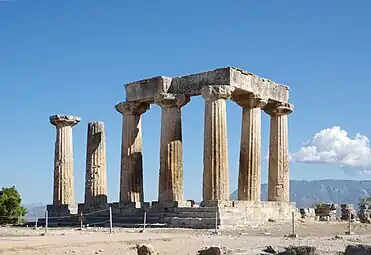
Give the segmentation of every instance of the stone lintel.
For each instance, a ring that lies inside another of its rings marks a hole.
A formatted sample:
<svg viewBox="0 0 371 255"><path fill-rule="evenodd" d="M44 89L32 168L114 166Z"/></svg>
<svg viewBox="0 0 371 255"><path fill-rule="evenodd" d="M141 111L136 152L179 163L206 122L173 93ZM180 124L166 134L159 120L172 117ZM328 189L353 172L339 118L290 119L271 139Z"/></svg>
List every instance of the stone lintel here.
<svg viewBox="0 0 371 255"><path fill-rule="evenodd" d="M271 102L270 101L263 109L264 111L271 116L278 116L287 115L291 114L294 110L294 105L290 103Z"/></svg>
<svg viewBox="0 0 371 255"><path fill-rule="evenodd" d="M116 103L115 107L118 112L124 115L140 115L150 109L150 104L141 102L121 102L117 104Z"/></svg>
<svg viewBox="0 0 371 255"><path fill-rule="evenodd" d="M209 86L228 85L236 88L235 93L249 93L260 94L263 98L267 98L279 102L288 102L289 98L289 87L258 76L249 72L244 71L240 69L232 67L226 67L200 73L171 78L161 76L130 83L125 86L126 90L126 101L139 101L152 103L155 93L164 92L178 94L184 94L190 96L200 95L202 87Z"/></svg>
<svg viewBox="0 0 371 255"><path fill-rule="evenodd" d="M162 92L154 95L154 102L162 108L178 107L179 108L183 107L185 105L190 101L190 97L183 94L179 94L167 93Z"/></svg>
<svg viewBox="0 0 371 255"><path fill-rule="evenodd" d="M171 85L172 78L167 77L163 76L152 77L154 78L145 79L125 84L126 96L126 101L139 101L151 103L153 102L154 95L161 92L168 92L168 90Z"/></svg>
<svg viewBox="0 0 371 255"><path fill-rule="evenodd" d="M49 119L51 124L55 126L73 126L80 122L81 121L81 117L65 115L51 115Z"/></svg>

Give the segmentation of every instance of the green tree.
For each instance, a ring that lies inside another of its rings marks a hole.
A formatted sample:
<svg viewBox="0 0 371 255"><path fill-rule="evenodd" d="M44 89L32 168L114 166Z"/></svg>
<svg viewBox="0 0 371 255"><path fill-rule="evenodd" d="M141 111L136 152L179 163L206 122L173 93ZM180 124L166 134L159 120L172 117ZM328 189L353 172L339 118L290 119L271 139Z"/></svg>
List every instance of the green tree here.
<svg viewBox="0 0 371 255"><path fill-rule="evenodd" d="M23 207L21 205L22 200L20 195L14 186L10 188L4 188L4 186L0 192L0 224L14 224L18 222L18 219L26 214L26 209Z"/></svg>

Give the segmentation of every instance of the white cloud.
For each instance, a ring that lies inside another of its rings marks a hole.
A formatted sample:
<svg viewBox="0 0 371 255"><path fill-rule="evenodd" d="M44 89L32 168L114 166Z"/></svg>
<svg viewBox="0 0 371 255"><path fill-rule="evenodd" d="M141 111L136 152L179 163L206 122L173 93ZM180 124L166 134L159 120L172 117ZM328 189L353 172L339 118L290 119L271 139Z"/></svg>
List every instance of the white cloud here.
<svg viewBox="0 0 371 255"><path fill-rule="evenodd" d="M369 140L366 136L357 133L353 138L348 136L346 131L335 125L334 127L325 129L315 134L313 138L305 143L298 152L292 154L291 160L294 162L303 163L322 163L339 165L347 172L357 169L358 174L371 174L371 150Z"/></svg>

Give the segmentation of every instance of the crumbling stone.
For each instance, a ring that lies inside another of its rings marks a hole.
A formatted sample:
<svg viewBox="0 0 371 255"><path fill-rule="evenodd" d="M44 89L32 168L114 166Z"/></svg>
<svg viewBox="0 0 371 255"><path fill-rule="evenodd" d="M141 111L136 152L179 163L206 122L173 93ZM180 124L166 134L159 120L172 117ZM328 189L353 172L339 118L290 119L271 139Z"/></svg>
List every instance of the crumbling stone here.
<svg viewBox="0 0 371 255"><path fill-rule="evenodd" d="M354 205L352 204L341 204L341 220L350 220L348 219L354 220L356 215L356 210L355 212Z"/></svg>
<svg viewBox="0 0 371 255"><path fill-rule="evenodd" d="M302 218L315 218L316 215L315 210L314 208L300 208L300 213Z"/></svg>
<svg viewBox="0 0 371 255"><path fill-rule="evenodd" d="M318 216L320 221L325 221L336 220L336 216L337 204L333 204L327 203L329 204L320 204L316 205L315 214L317 216Z"/></svg>
<svg viewBox="0 0 371 255"><path fill-rule="evenodd" d="M137 254L140 255L154 255L156 254L154 248L153 249L152 245L148 244L137 244L136 248L137 250Z"/></svg>
<svg viewBox="0 0 371 255"><path fill-rule="evenodd" d="M345 250L345 255L360 255L371 254L371 245L363 245L360 244L356 245L348 245Z"/></svg>
<svg viewBox="0 0 371 255"><path fill-rule="evenodd" d="M365 202L360 204L359 207L358 217L361 223L371 223L371 207L370 203Z"/></svg>
<svg viewBox="0 0 371 255"><path fill-rule="evenodd" d="M294 247L296 246L293 246L285 248L287 250L285 251L277 253L280 255L315 255L316 249L315 247L307 246L300 246Z"/></svg>
<svg viewBox="0 0 371 255"><path fill-rule="evenodd" d="M224 255L228 254L227 249L225 247L211 246L210 247L206 247L201 250L198 251L198 255Z"/></svg>

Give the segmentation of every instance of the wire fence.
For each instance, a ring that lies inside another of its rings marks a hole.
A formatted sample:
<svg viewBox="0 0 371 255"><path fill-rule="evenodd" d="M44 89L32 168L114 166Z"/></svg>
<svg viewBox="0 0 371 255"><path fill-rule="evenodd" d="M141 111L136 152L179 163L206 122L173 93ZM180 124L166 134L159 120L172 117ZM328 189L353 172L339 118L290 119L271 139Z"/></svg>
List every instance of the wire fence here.
<svg viewBox="0 0 371 255"><path fill-rule="evenodd" d="M92 227L109 227L109 232L112 233L112 227L113 223L112 216L112 207L91 212L77 214L77 215L53 216L49 216L49 212L46 210L44 215L35 214L27 218L35 218L28 222L34 224L35 229L41 226L45 228L45 233L47 233L49 227L67 226L71 228L78 229L82 230L83 228ZM0 224L16 224L21 225L26 222L24 217L20 216L0 216Z"/></svg>

